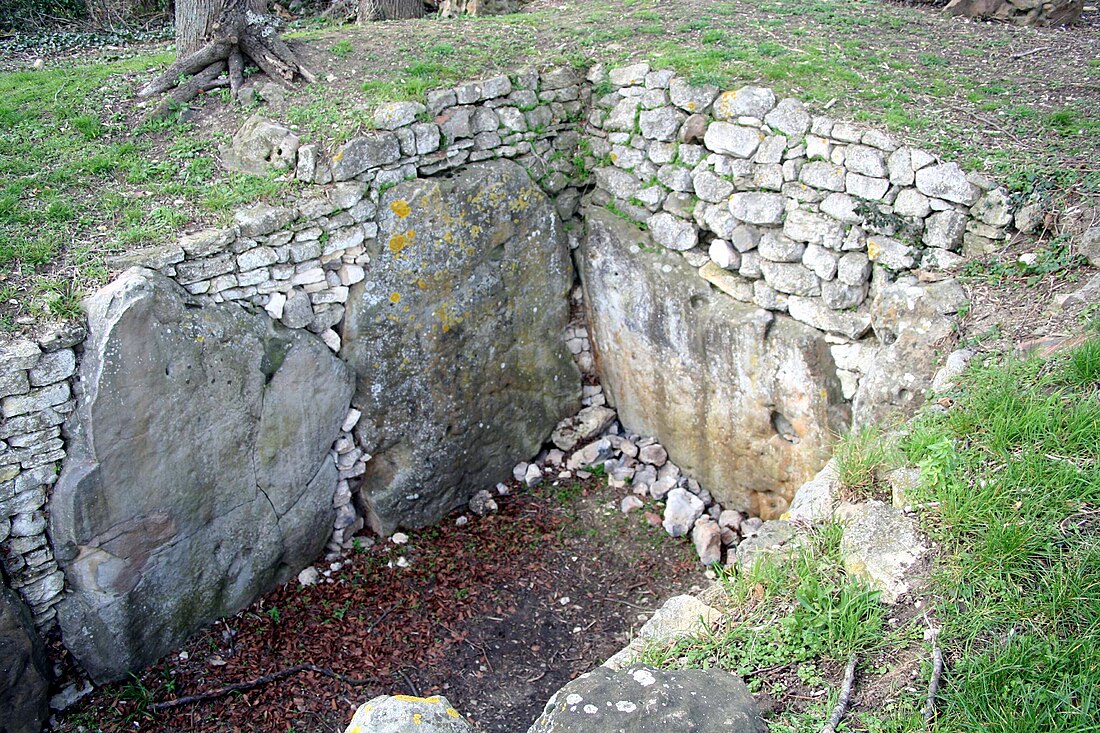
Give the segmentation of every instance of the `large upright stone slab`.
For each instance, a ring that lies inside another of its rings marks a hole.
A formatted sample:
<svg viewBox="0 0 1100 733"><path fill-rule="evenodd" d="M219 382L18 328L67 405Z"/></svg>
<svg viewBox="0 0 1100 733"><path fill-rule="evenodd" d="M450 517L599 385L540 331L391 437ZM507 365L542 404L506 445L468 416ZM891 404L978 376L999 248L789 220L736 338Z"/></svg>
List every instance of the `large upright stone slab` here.
<svg viewBox="0 0 1100 733"><path fill-rule="evenodd" d="M386 192L380 201L379 228L369 277L351 289L344 329L342 354L359 376L353 405L364 413L355 430L360 445L372 455L360 489L360 503L375 531L427 525L468 500L474 493L508 477L515 461L535 454L560 420L577 412L581 377L564 343L573 273L563 228L553 206L520 166L504 160L470 165L448 178L408 181Z"/></svg>
<svg viewBox="0 0 1100 733"><path fill-rule="evenodd" d="M0 579L0 733L39 733L45 724L48 713L47 699L49 680L47 662L42 644L34 629L30 613L17 594L6 587Z"/></svg>
<svg viewBox="0 0 1100 733"><path fill-rule="evenodd" d="M211 620L233 613L316 558L330 533L337 476L328 452L346 415L354 384L350 371L311 333L283 329L264 316L231 304L197 306L178 285L151 271L133 268L85 301L89 330L80 371L81 391L69 455L51 500L50 532L70 590L58 610L65 644L97 682L110 680L152 662Z"/></svg>
<svg viewBox="0 0 1100 733"><path fill-rule="evenodd" d="M658 436L674 462L699 481L723 506L768 518L779 517L798 488L827 462L832 444L850 421L825 335L788 317L742 304L711 288L680 256L643 245L638 253L637 243L649 244L647 234L603 210L588 214L588 236L581 254L586 302L601 379L625 426L636 433Z"/></svg>

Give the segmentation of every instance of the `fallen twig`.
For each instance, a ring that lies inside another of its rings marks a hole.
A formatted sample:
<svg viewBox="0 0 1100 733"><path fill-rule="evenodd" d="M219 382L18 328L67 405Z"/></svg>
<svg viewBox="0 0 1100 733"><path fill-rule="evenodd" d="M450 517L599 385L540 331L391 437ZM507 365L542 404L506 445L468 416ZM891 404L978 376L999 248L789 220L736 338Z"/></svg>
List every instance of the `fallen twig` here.
<svg viewBox="0 0 1100 733"><path fill-rule="evenodd" d="M1009 57L1014 60L1019 59L1048 50L1048 47L1039 47L1026 51L1013 54Z"/></svg>
<svg viewBox="0 0 1100 733"><path fill-rule="evenodd" d="M847 710L854 685L857 657L854 652L850 658L844 676L840 696L829 720L819 733L835 733Z"/></svg>
<svg viewBox="0 0 1100 733"><path fill-rule="evenodd" d="M929 683L926 704L924 710L924 718L926 726L930 725L936 713L935 701L944 667L942 651L938 645L933 645L933 667L931 677Z"/></svg>
<svg viewBox="0 0 1100 733"><path fill-rule="evenodd" d="M156 703L150 706L150 712L158 712L190 704L208 701L221 698L235 692L240 692L252 689L306 671L310 671L327 676L352 686L361 686L379 682L372 678L352 678L309 663L303 663L259 677L252 680L231 684L215 690Z"/></svg>

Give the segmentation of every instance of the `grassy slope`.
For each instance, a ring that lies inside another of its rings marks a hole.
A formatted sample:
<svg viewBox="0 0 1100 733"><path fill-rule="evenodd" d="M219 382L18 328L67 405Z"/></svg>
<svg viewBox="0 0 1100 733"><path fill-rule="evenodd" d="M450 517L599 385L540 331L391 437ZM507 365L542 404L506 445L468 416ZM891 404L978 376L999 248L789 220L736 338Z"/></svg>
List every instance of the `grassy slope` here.
<svg viewBox="0 0 1100 733"><path fill-rule="evenodd" d="M755 81L804 98L816 108L880 125L992 175L1019 191L1039 189L1096 196L1100 188L1095 162L1100 156L1100 44L1095 31L1026 30L955 22L925 11L872 0L632 0L594 5L580 0L534 0L526 13L498 18L396 23L298 32L311 62L327 81L293 91L285 118L307 138L334 142L365 126L372 106L385 99L416 98L432 87L524 65L649 59L657 66L670 66L698 81L732 87ZM128 60L72 66L64 60L44 71L0 74L0 309L0 328L10 330L21 320L48 315L72 316L82 290L105 279L104 255L168 239L185 224L215 222L242 202L283 194L291 185L284 181L223 174L216 165L216 147L252 110L227 110L217 94L204 104L195 124L141 126L132 105L132 89L171 58L163 53ZM1057 55L1029 55L1025 64L1011 56L1034 45L1058 47Z"/></svg>
<svg viewBox="0 0 1100 733"><path fill-rule="evenodd" d="M835 702L842 661L854 652L862 659L856 707L847 720L847 730L925 731L922 712L932 649L924 630L936 627L948 664L933 730L1017 733L1096 731L1100 720L1100 336L1073 351L1049 360L1014 361L991 357L967 373L946 411L925 410L894 443L873 451L843 451L842 475L860 480L898 462L919 466L922 486L912 500L918 504L935 502L937 507L921 515L921 526L939 547L928 588L921 593L919 614L879 606L873 594L844 575L839 554L840 526L826 526L790 564L767 564L725 580L731 621L724 632L649 651L647 661L668 666L720 666L747 676L753 689L781 701L771 722L773 731L817 731ZM790 664L787 677L769 677L770 669Z"/></svg>

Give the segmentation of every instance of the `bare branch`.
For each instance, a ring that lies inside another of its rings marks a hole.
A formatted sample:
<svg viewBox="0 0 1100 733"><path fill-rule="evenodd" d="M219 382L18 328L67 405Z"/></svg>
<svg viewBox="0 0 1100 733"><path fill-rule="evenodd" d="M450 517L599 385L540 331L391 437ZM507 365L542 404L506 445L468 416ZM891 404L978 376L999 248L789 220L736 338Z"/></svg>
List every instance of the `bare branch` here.
<svg viewBox="0 0 1100 733"><path fill-rule="evenodd" d="M820 733L836 733L836 728L840 723L844 716L850 703L850 700L854 685L857 656L853 653L850 658L843 679L841 693L827 724L821 729Z"/></svg>
<svg viewBox="0 0 1100 733"><path fill-rule="evenodd" d="M924 710L924 718L926 726L930 726L936 714L936 705L935 701L944 667L944 663L942 651L938 645L934 645L933 650L933 667L931 677L929 683L926 704Z"/></svg>

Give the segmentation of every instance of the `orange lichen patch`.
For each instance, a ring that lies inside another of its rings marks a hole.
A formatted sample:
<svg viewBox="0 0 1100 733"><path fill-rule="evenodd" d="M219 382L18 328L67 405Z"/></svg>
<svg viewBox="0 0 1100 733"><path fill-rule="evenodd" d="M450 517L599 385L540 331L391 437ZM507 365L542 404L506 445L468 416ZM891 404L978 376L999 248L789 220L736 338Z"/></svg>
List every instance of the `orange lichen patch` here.
<svg viewBox="0 0 1100 733"><path fill-rule="evenodd" d="M403 199L398 199L390 204L390 208L399 218L406 218L411 212L411 208L408 202Z"/></svg>
<svg viewBox="0 0 1100 733"><path fill-rule="evenodd" d="M416 282L418 288L423 289L428 288L427 282L422 278L418 278Z"/></svg>
<svg viewBox="0 0 1100 733"><path fill-rule="evenodd" d="M396 255L401 253L407 247L412 245L415 237L415 230L408 230L407 232L395 234L390 238L388 245L389 250Z"/></svg>
<svg viewBox="0 0 1100 733"><path fill-rule="evenodd" d="M439 704L442 699L438 696L433 696L425 698L407 695L392 695L393 699L408 702L434 704Z"/></svg>
<svg viewBox="0 0 1100 733"><path fill-rule="evenodd" d="M389 297L390 303L397 304L401 299L401 295L397 292L392 292Z"/></svg>

